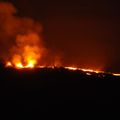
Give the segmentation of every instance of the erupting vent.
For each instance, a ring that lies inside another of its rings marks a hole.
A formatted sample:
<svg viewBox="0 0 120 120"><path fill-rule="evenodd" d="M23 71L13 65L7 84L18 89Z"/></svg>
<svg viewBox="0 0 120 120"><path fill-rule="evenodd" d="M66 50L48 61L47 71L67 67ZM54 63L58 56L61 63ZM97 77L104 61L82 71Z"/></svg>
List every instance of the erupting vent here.
<svg viewBox="0 0 120 120"><path fill-rule="evenodd" d="M1 22L0 29L0 33L1 31L0 38L0 45L2 46L0 51L1 59L3 59L5 61L6 65L6 67L11 67L19 69L28 68L42 68L47 66L48 67L54 68L54 66L59 67L61 66L65 68L65 69L74 70L81 70L87 73L87 75L91 75L89 74L93 72L96 73L104 73L104 71L99 70L87 69L83 69L76 67L65 67L70 65L66 64L66 65L61 64L61 60L58 58L62 58L56 53L54 54L45 47L42 37L42 27L40 23L33 20L34 19L23 17L19 17L16 15L15 15L17 10L16 9L11 3L8 3L0 2L0 24ZM114 74L113 72L113 75L120 76L120 74ZM84 66L87 67L87 66L88 65Z"/></svg>

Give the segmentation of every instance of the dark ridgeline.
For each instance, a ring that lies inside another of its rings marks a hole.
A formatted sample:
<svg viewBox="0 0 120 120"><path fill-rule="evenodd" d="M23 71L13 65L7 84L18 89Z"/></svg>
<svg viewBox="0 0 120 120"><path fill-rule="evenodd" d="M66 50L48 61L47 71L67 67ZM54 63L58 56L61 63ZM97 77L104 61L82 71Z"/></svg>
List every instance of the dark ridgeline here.
<svg viewBox="0 0 120 120"><path fill-rule="evenodd" d="M29 112L36 111L36 112L40 111L44 112L51 111L66 111L68 110L73 111L82 109L88 109L84 106L87 106L92 105L92 107L97 105L104 104L112 104L119 103L119 99L116 99L119 97L120 87L119 88L120 78L118 77L113 76L110 74L98 74L92 73L92 75L86 75L86 73L81 71L72 71L62 68L38 68L29 70L27 69L22 70L22 69L18 70L11 68L4 68L4 65L0 64L0 91L1 107L2 111L12 111L12 110L16 111ZM91 109L90 107L89 110Z"/></svg>

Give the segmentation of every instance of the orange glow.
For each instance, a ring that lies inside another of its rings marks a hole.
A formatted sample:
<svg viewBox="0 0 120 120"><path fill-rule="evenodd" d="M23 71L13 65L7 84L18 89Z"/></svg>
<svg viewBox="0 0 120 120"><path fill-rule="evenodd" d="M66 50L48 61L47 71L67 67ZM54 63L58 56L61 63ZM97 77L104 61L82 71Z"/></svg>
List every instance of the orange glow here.
<svg viewBox="0 0 120 120"><path fill-rule="evenodd" d="M19 68L23 68L25 67L21 64L23 63L16 63L15 66L16 68L21 69Z"/></svg>
<svg viewBox="0 0 120 120"><path fill-rule="evenodd" d="M66 69L73 70L81 70L85 72L92 72L99 73L103 73L103 71L90 69L86 69L74 67L65 67Z"/></svg>
<svg viewBox="0 0 120 120"><path fill-rule="evenodd" d="M11 62L7 62L6 65L6 67L12 67L12 63Z"/></svg>
<svg viewBox="0 0 120 120"><path fill-rule="evenodd" d="M19 33L16 37L16 46L13 46L13 48L11 48L11 59L8 61L11 61L6 63L6 67L11 66L13 66L17 68L33 68L38 64L38 60L39 62L41 58L43 54L43 53L45 50L44 46L42 44L40 36L36 33L32 32L28 32L27 34L19 35Z"/></svg>
<svg viewBox="0 0 120 120"><path fill-rule="evenodd" d="M32 68L30 69L39 68L50 68L54 69L56 67L52 66L42 66L36 65L36 61L31 59L27 61L29 62L25 65L22 64L22 62L15 62L13 65L11 62L7 62L6 65L6 67L13 67L17 69ZM95 74L102 73L106 73L106 72L98 70L89 69L85 69L76 67L72 67L68 66L70 67L63 67L66 69L74 71L79 70L86 72L86 75L93 75L90 73L97 73ZM120 74L116 73L110 73L114 76L120 76ZM59 66L55 66L58 67L59 69ZM16 60L18 59L13 59Z"/></svg>
<svg viewBox="0 0 120 120"><path fill-rule="evenodd" d="M120 74L117 74L113 73L114 76L120 76Z"/></svg>
<svg viewBox="0 0 120 120"><path fill-rule="evenodd" d="M66 69L73 70L77 70L79 68L73 67L65 67Z"/></svg>
<svg viewBox="0 0 120 120"><path fill-rule="evenodd" d="M80 69L85 72L89 72L100 73L105 73L103 71L90 69Z"/></svg>
<svg viewBox="0 0 120 120"><path fill-rule="evenodd" d="M29 63L24 67L27 68L34 68L35 67L35 63L37 63L33 60L31 60L27 62Z"/></svg>
<svg viewBox="0 0 120 120"><path fill-rule="evenodd" d="M33 55L33 53L32 55L30 51L30 53L28 52L25 57L22 58L20 55L14 55L12 61L13 65L18 68L34 68L37 62L37 61ZM22 61L22 59L23 59L23 60Z"/></svg>
<svg viewBox="0 0 120 120"><path fill-rule="evenodd" d="M86 75L93 75L90 73L86 73Z"/></svg>
<svg viewBox="0 0 120 120"><path fill-rule="evenodd" d="M22 62L15 62L14 65L15 67L20 69L21 68L34 68L35 67L35 63L37 63L33 60L29 60L26 65L23 65ZM12 64L11 65L12 67ZM6 64L6 66L7 66L7 65Z"/></svg>

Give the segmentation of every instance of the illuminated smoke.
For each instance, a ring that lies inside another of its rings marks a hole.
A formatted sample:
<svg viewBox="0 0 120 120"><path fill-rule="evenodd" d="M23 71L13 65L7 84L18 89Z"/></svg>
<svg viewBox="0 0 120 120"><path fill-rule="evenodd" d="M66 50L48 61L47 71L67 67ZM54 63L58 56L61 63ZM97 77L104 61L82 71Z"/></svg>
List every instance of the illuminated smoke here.
<svg viewBox="0 0 120 120"><path fill-rule="evenodd" d="M51 51L48 51L44 45L44 43L42 39L42 27L40 23L33 20L34 19L23 17L18 17L16 8L10 3L6 2L0 2L0 59L2 59L7 63L6 66L14 66L20 68L27 67L25 68L29 67L31 68L35 66L61 66L61 58L54 50L54 55ZM68 62L71 60L67 60L67 65L65 62L64 66L71 66L71 63ZM87 65L80 64L82 65L79 67L83 67L87 68ZM77 59L76 62L75 60L73 64L75 64L77 63ZM89 59L90 64L92 64L90 60ZM87 45L86 48L84 48L86 51ZM71 55L70 53L70 56L72 59ZM72 51L74 50L72 49L71 49ZM82 58L83 57L79 58L82 59Z"/></svg>
<svg viewBox="0 0 120 120"><path fill-rule="evenodd" d="M0 49L1 59L5 60L6 62L9 61L8 64L9 66L11 64L17 67L33 67L39 63L42 58L42 57L45 53L46 49L43 44L42 37L42 25L41 27L40 23L36 22L30 18L21 18L16 16L16 9L11 3L1 2L0 5L0 46L1 44Z"/></svg>
<svg viewBox="0 0 120 120"><path fill-rule="evenodd" d="M13 49L14 54L15 53L12 58L12 62L15 66L17 62L17 64L21 64L26 67L34 67L34 65L38 64L38 60L39 62L41 58L44 53L45 48L43 46L39 37L36 33L27 33L29 34L22 35L18 35L16 39L16 45ZM16 51L17 49L17 53Z"/></svg>

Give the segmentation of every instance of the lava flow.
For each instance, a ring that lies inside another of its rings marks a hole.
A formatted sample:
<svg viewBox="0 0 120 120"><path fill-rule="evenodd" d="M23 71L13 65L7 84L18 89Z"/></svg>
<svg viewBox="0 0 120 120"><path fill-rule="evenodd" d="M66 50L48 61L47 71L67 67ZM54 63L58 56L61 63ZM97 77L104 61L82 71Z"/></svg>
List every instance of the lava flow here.
<svg viewBox="0 0 120 120"><path fill-rule="evenodd" d="M25 66L21 63L16 63L15 66L13 66L11 62L7 62L6 65L6 67L14 67L17 69L32 68L30 69L39 68L50 68L54 69L55 66L35 66L34 63L33 64L30 60L28 63L29 64ZM87 73L85 74L88 75L93 75L90 73L97 73L95 74L103 73L104 74L105 73L106 75L106 72L98 70L89 69L85 69L76 67L63 67L63 68L74 71L79 70ZM109 73L112 74L114 76L120 76L120 74L116 73ZM56 67L57 67L57 66L56 65ZM58 66L58 68L59 68L59 67Z"/></svg>
<svg viewBox="0 0 120 120"><path fill-rule="evenodd" d="M83 68L69 66L69 67L64 66L61 64L61 60L59 63L59 56L56 52L57 56L57 60L53 57L55 56L51 54L47 54L49 53L47 49L43 44L44 42L42 38L42 27L40 23L36 21L35 21L31 18L21 17L17 16L17 11L14 5L10 3L8 3L0 2L0 45L1 45L0 54L2 60L5 60L6 66L7 67L12 67L17 69L32 68L30 69L37 68L43 68L45 67L50 68L54 68L54 66L58 67L59 68L61 66L66 69L75 71L76 70L81 70L88 74L89 75L94 72L95 73L105 73L104 71L89 69L81 69ZM111 73L116 76L120 76L120 74L119 74ZM51 57L52 55L52 59L51 61Z"/></svg>

